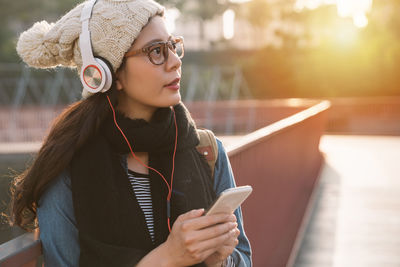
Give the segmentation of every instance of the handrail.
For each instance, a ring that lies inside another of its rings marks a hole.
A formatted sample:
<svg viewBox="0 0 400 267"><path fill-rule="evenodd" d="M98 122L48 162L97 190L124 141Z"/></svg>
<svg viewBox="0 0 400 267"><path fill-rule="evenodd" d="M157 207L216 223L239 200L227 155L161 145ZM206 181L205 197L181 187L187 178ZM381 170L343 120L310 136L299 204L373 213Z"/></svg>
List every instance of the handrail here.
<svg viewBox="0 0 400 267"><path fill-rule="evenodd" d="M286 130L307 119L313 116L330 108L331 105L329 101L322 101L318 104L310 107L304 110L286 118L278 121L262 128L246 135L239 139L233 144L229 145L226 149L229 156L239 153L247 148L265 140L265 138L269 138L282 130Z"/></svg>
<svg viewBox="0 0 400 267"><path fill-rule="evenodd" d="M312 193L316 187L320 170L324 159L319 149L319 141L324 129L330 102L323 101L317 104L286 118L271 124L236 140L234 144L228 145L226 149L234 172L237 184L242 185L249 184L253 186L253 193L242 205L243 216L245 221L247 235L251 242L253 250L253 261L255 266L290 266L292 260L298 252L299 238L302 238L303 225L308 223L307 207L312 199Z"/></svg>
<svg viewBox="0 0 400 267"><path fill-rule="evenodd" d="M39 238L39 231L37 230L30 233L26 233L5 243L0 245L0 267L8 267L19 266L30 267L36 266L37 259L42 253L41 248L41 244Z"/></svg>

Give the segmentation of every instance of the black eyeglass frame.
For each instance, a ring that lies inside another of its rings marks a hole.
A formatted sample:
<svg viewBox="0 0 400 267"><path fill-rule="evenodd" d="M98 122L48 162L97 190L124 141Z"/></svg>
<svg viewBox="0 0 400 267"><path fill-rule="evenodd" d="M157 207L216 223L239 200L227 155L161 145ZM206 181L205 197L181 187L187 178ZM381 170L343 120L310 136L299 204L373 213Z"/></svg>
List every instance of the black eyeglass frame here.
<svg viewBox="0 0 400 267"><path fill-rule="evenodd" d="M147 54L148 57L151 62L155 65L162 65L168 60L169 50L176 54L176 51L173 46L179 43L182 43L182 53L179 57L179 58L183 58L184 54L184 40L182 36L178 36L176 37L171 37L166 41L161 41L152 43L140 49L135 50L127 52L124 56L126 58L139 55L142 54ZM153 50L158 48L161 48L163 53L164 59L161 63L158 63L154 62L150 55L150 54Z"/></svg>

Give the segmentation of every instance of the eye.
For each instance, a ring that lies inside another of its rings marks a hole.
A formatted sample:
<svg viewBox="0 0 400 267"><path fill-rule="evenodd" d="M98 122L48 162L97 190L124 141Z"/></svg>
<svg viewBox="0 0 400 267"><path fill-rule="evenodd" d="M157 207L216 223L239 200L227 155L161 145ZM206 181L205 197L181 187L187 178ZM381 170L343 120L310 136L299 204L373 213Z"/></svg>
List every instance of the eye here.
<svg viewBox="0 0 400 267"><path fill-rule="evenodd" d="M161 53L161 47L158 47L151 49L151 53L155 54L156 55L160 55Z"/></svg>
<svg viewBox="0 0 400 267"><path fill-rule="evenodd" d="M154 58L161 57L163 56L163 52L161 46L157 46L150 49L150 56Z"/></svg>

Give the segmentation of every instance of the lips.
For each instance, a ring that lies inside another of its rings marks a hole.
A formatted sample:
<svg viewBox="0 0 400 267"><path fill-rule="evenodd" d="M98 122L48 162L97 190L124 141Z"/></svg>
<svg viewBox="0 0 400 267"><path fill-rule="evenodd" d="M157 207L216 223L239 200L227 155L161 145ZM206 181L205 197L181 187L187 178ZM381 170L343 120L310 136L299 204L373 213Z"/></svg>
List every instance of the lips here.
<svg viewBox="0 0 400 267"><path fill-rule="evenodd" d="M173 80L173 81L166 85L164 86L173 86L178 84L180 80L180 78L177 78Z"/></svg>

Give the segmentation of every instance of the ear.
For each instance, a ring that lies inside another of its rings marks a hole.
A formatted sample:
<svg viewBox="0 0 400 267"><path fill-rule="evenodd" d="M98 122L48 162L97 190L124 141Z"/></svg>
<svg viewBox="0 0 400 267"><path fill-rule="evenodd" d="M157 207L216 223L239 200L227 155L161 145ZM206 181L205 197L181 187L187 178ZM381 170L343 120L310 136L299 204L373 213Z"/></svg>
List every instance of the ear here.
<svg viewBox="0 0 400 267"><path fill-rule="evenodd" d="M116 84L116 88L119 92L120 91L125 87L123 87L123 83L121 79L122 74L121 72L117 72L116 75L116 81L115 79Z"/></svg>
<svg viewBox="0 0 400 267"><path fill-rule="evenodd" d="M116 79L116 89L120 91L120 90L124 89L123 88L122 84L119 79Z"/></svg>

